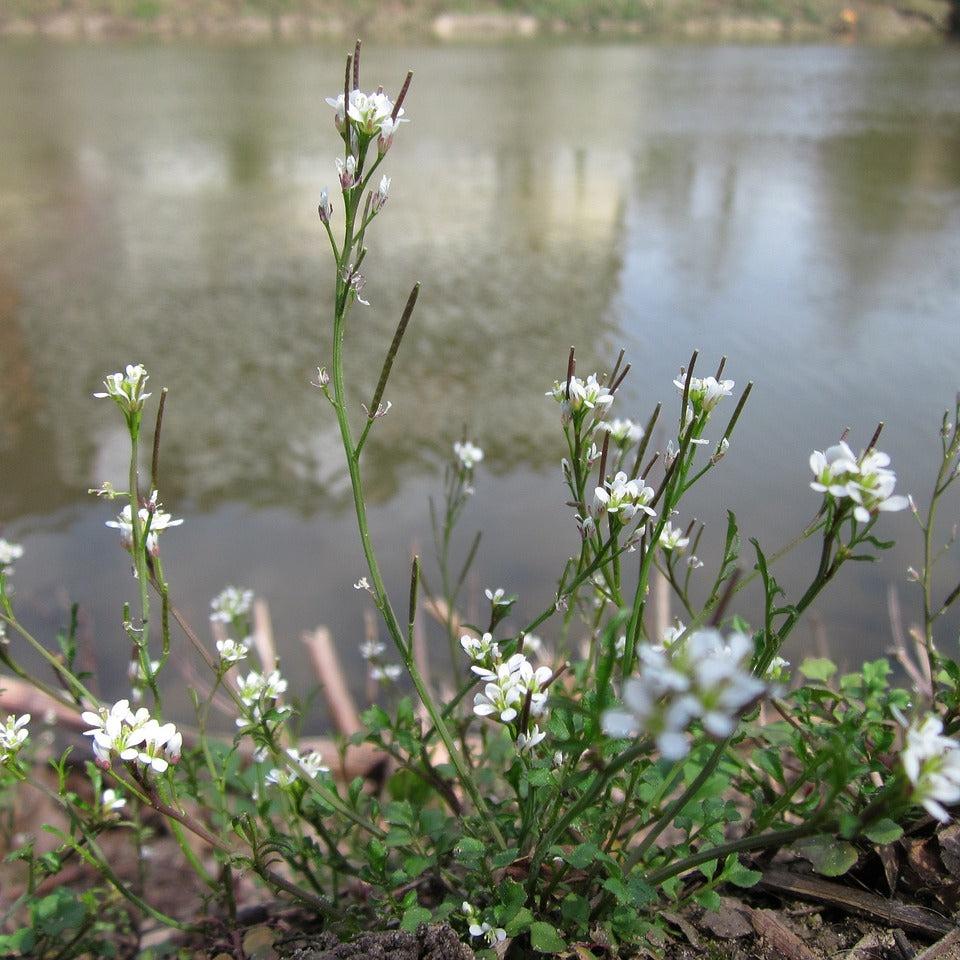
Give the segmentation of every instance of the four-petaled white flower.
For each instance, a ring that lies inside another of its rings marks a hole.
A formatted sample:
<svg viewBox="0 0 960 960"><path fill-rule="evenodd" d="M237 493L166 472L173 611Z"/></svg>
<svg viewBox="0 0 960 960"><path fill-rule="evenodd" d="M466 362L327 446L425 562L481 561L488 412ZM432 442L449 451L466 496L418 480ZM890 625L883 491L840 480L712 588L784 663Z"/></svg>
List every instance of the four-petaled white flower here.
<svg viewBox="0 0 960 960"><path fill-rule="evenodd" d="M590 410L597 419L602 418L613 401L613 395L606 386L600 384L596 374L590 374L585 381L573 375L569 381L555 381L552 389L546 392L546 396L554 398L561 406L561 414L565 423L573 415L578 415Z"/></svg>
<svg viewBox="0 0 960 960"><path fill-rule="evenodd" d="M668 551L675 550L681 550L689 544L689 538L684 536L681 529L673 527L671 522L667 521L662 530L659 540L660 547L664 550Z"/></svg>
<svg viewBox="0 0 960 960"><path fill-rule="evenodd" d="M286 752L293 762L294 767L274 768L267 773L265 779L266 783L287 787L303 777L314 781L322 773L328 773L330 769L322 764L322 755L314 750L302 756L296 748L289 747Z"/></svg>
<svg viewBox="0 0 960 960"><path fill-rule="evenodd" d="M94 393L95 398L112 398L127 416L142 411L144 401L152 395L143 391L149 378L144 367L139 364L130 364L125 367L125 371L111 374L104 379L105 392Z"/></svg>
<svg viewBox="0 0 960 960"><path fill-rule="evenodd" d="M622 419L618 418L608 422L601 422L597 429L609 433L611 439L619 448L625 448L638 442L643 436L644 430L630 419Z"/></svg>
<svg viewBox="0 0 960 960"><path fill-rule="evenodd" d="M402 676L403 670L401 664L383 664L370 667L370 678L379 682L395 682Z"/></svg>
<svg viewBox="0 0 960 960"><path fill-rule="evenodd" d="M734 380L717 380L713 375L705 378L691 377L689 386L688 399L695 415L709 414L723 398L731 395L735 384ZM685 388L685 379L682 374L680 378L673 381L675 385L682 393Z"/></svg>
<svg viewBox="0 0 960 960"><path fill-rule="evenodd" d="M476 465L484 459L484 451L478 446L469 441L454 442L453 449L462 469L467 472L472 471Z"/></svg>
<svg viewBox="0 0 960 960"><path fill-rule="evenodd" d="M210 602L211 609L210 620L226 624L230 624L249 613L252 605L254 595L252 590L228 586Z"/></svg>
<svg viewBox="0 0 960 960"><path fill-rule="evenodd" d="M929 714L921 722L917 721L910 725L906 734L906 743L901 758L906 775L914 787L913 800L921 804L931 815L943 823L951 818L944 806L960 803L960 741L943 735L943 723L937 715Z"/></svg>
<svg viewBox="0 0 960 960"><path fill-rule="evenodd" d="M617 515L621 521L626 522L633 518L639 511L651 516L656 516L655 512L649 505L655 494L654 490L648 486L643 485L641 481L628 479L627 474L621 471L616 474L613 480L595 488L592 509L594 517L600 517L604 512Z"/></svg>
<svg viewBox="0 0 960 960"><path fill-rule="evenodd" d="M25 714L18 717L8 716L4 724L0 726L0 767L14 759L25 744L29 736L29 732L27 728L31 718L31 714Z"/></svg>
<svg viewBox="0 0 960 960"><path fill-rule="evenodd" d="M547 735L545 731L541 731L538 725L535 724L529 733L521 733L517 736L516 745L519 753L521 754L530 752L540 743L545 739Z"/></svg>
<svg viewBox="0 0 960 960"><path fill-rule="evenodd" d="M687 729L694 720L699 720L706 732L717 738L729 736L734 730L739 713L766 690L766 685L747 670L753 649L751 638L735 632L726 643L716 630L700 630L691 635L681 650L642 645L638 648L639 674L625 682L622 697L624 708L607 710L603 716L603 730L612 737L624 737L642 734L652 737L664 758L674 760L682 759L689 751Z"/></svg>
<svg viewBox="0 0 960 960"><path fill-rule="evenodd" d="M246 658L249 652L249 645L245 642L238 642L230 638L216 641L216 647L221 661L226 664L234 664Z"/></svg>
<svg viewBox="0 0 960 960"><path fill-rule="evenodd" d="M485 588L485 595L490 602L492 606L507 606L511 605L509 598L505 598L505 588L497 588L493 590L490 588Z"/></svg>
<svg viewBox="0 0 960 960"><path fill-rule="evenodd" d="M114 789L105 789L101 796L101 808L104 814L108 816L115 814L126 805L126 799Z"/></svg>
<svg viewBox="0 0 960 960"><path fill-rule="evenodd" d="M10 542L0 537L0 572L8 575L13 572L13 564L23 556L24 551L22 545Z"/></svg>
<svg viewBox="0 0 960 960"><path fill-rule="evenodd" d="M505 941L507 936L504 928L493 927L490 923L483 921L479 911L465 900L462 904L462 910L466 918L471 937L484 937L490 945Z"/></svg>
<svg viewBox="0 0 960 960"><path fill-rule="evenodd" d="M522 697L519 687L511 682L504 684L491 682L486 684L482 693L476 693L474 701L474 713L482 717L497 715L502 722L508 723L516 718L519 714L519 709L522 704Z"/></svg>
<svg viewBox="0 0 960 960"><path fill-rule="evenodd" d="M813 451L808 462L815 478L810 485L813 490L837 497L847 497L847 481L850 475L860 473L856 457L845 442L841 442L822 451Z"/></svg>
<svg viewBox="0 0 960 960"><path fill-rule="evenodd" d="M268 674L262 674L256 671L250 671L246 678L240 678L237 682L238 695L245 710L245 715L235 721L238 727L244 727L250 722L260 721L266 713L272 709L285 710L289 708L279 708L276 703L279 698L287 689L287 681L281 677L279 671L275 669Z"/></svg>
<svg viewBox="0 0 960 960"><path fill-rule="evenodd" d="M146 530L146 549L153 557L158 555L158 535L167 529L181 525L184 521L180 519L174 520L170 514L160 510L161 505L156 498L156 492L152 492L149 505L138 509L141 537ZM121 540L127 550L133 549L133 527L131 506L127 504L115 521L106 521L105 526L121 531Z"/></svg>
<svg viewBox="0 0 960 960"><path fill-rule="evenodd" d="M350 92L346 115L358 131L369 138L380 133L392 139L399 122L408 122L403 119L404 111L402 107L397 111L397 121L392 120L394 104L390 97L381 91L368 95L357 89ZM345 118L345 103L344 96L341 92L336 98L326 98L326 102L336 110L335 120L338 130L342 131Z"/></svg>

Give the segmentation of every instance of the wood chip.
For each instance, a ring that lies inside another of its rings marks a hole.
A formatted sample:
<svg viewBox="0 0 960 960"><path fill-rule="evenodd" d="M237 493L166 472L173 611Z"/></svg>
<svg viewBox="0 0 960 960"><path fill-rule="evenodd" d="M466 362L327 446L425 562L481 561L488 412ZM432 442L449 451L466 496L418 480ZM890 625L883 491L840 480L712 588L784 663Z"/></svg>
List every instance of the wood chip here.
<svg viewBox="0 0 960 960"><path fill-rule="evenodd" d="M776 953L781 955L788 960L818 960L815 954L796 934L783 924L774 911L753 909L748 908L750 921L756 934L765 941Z"/></svg>
<svg viewBox="0 0 960 960"><path fill-rule="evenodd" d="M748 936L752 933L753 929L750 919L740 903L725 898L720 909L716 911L705 911L700 919L699 923L718 939L736 939Z"/></svg>
<svg viewBox="0 0 960 960"><path fill-rule="evenodd" d="M942 939L915 957L915 960L960 960L960 928L954 927L951 932Z"/></svg>
<svg viewBox="0 0 960 960"><path fill-rule="evenodd" d="M764 872L760 884L762 888L801 899L811 900L850 913L876 920L908 930L929 941L942 937L954 929L953 923L929 909L886 899L871 893L824 880L810 875L802 875L780 868L770 868Z"/></svg>

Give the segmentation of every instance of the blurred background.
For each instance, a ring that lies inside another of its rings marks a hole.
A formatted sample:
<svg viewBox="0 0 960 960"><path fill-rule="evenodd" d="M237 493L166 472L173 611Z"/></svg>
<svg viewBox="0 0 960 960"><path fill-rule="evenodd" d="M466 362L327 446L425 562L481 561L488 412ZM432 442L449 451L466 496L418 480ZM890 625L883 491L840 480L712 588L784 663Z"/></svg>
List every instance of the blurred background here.
<svg viewBox="0 0 960 960"><path fill-rule="evenodd" d="M654 30L655 6L571 3L567 21L549 3L477 12L397 6L398 37L386 35L383 8L371 5L362 83L395 92L408 66L416 71L404 125L385 164L392 197L368 238L366 307L354 308L347 343L358 423L410 285L422 281L421 299L386 395L394 409L373 431L365 459L373 531L394 596L405 598L411 550L432 555L427 497L440 495L443 465L464 429L487 452L460 533L461 556L475 529L483 529L471 602L488 586L519 593L516 626L549 604L563 560L579 547L558 464L565 450L549 388L576 343L581 373L609 366L622 346L634 367L614 411L644 422L658 399L672 427L679 399L671 381L696 347L706 374L727 354L726 376L756 384L728 455L679 520L705 520L703 587L722 544L727 509L772 553L813 517L820 500L809 488L808 456L850 429L851 445L862 448L880 419L902 492L927 500L937 466L939 421L960 383L960 49L932 40L949 20L949 6L927 0L925 44L875 45L853 43L746 45L624 39L623 33ZM115 532L103 526L116 509L85 492L107 480L125 489L127 439L114 406L91 398L104 374L138 360L170 391L163 437L162 498L184 525L162 537L164 560L175 602L203 629L210 598L229 583L252 588L269 602L284 672L300 696L314 683L299 634L322 623L330 627L357 691L365 685L359 647L368 597L352 587L364 571L335 420L310 380L330 355L331 260L315 207L320 188L334 184L338 139L324 97L337 92L355 24L333 5L326 27L340 35L304 41L292 24L319 35L324 5L242 11L211 3L57 4L17 0L4 6L4 32L0 50L0 534L27 547L15 575L19 614L43 638L51 638L76 600L105 696L123 695L129 651L119 608L137 594ZM907 512L884 516L880 532L899 541L877 564L850 564L794 636L789 659L824 648L846 666L890 648L889 591L896 590L908 626L919 598L905 571L922 556L918 526ZM788 591L801 590L816 564L815 544L785 557L776 572ZM863 12L822 28L842 40L870 19ZM769 4L728 15L798 24ZM244 16L270 27L257 43L238 41ZM745 590L732 612L757 619L759 595ZM960 564L952 553L941 566L941 590L957 584ZM940 644L957 644L957 615L941 622ZM944 535L958 516L955 498L945 509ZM438 644L435 673L445 670L445 644ZM182 679L172 677L173 695L186 703Z"/></svg>

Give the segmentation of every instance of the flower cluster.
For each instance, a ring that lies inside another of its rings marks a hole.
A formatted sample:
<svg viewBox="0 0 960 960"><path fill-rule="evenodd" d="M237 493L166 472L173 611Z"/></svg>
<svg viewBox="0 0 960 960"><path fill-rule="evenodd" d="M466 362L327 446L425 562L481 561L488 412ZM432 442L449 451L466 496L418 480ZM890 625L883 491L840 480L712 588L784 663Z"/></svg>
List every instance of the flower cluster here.
<svg viewBox="0 0 960 960"><path fill-rule="evenodd" d="M843 441L822 451L815 451L811 454L809 463L815 479L810 483L811 488L837 501L848 499L853 503L853 515L858 522L866 523L880 511L899 511L907 508L910 502L908 497L893 494L897 477L889 467L890 459L887 454L870 449L857 459L848 445Z"/></svg>
<svg viewBox="0 0 960 960"><path fill-rule="evenodd" d="M273 768L266 774L265 783L286 787L290 786L300 778L304 776L311 780L315 779L322 773L328 773L330 769L322 764L322 756L314 750L302 756L296 748L291 747L285 751L294 763L294 768Z"/></svg>
<svg viewBox="0 0 960 960"><path fill-rule="evenodd" d="M619 448L624 449L638 442L642 438L644 433L643 428L629 419L622 419L618 418L608 422L602 422L596 426L598 430L609 434L612 441Z"/></svg>
<svg viewBox="0 0 960 960"><path fill-rule="evenodd" d="M596 374L590 374L585 381L573 375L568 381L555 381L553 389L547 392L546 396L554 398L561 406L563 421L567 422L571 416L578 418L588 411L592 411L597 420L602 419L614 398L610 390L599 382Z"/></svg>
<svg viewBox="0 0 960 960"><path fill-rule="evenodd" d="M17 718L10 715L0 729L0 766L3 766L14 760L28 739L29 733L27 727L31 718L30 714L24 714Z"/></svg>
<svg viewBox="0 0 960 960"><path fill-rule="evenodd" d="M603 485L595 488L591 513L596 519L606 513L617 516L621 522L628 522L640 511L652 517L657 515L649 505L655 496L654 490L636 479L628 479L627 474L621 471L617 473L612 481L606 481Z"/></svg>
<svg viewBox="0 0 960 960"><path fill-rule="evenodd" d="M453 446L454 453L463 471L468 472L472 471L476 465L484 459L484 451L478 446L468 441L455 442Z"/></svg>
<svg viewBox="0 0 960 960"><path fill-rule="evenodd" d="M346 111L344 93L339 94L336 98L326 98L326 103L336 110L335 121L338 131L343 132L346 120L350 121L351 131L355 130L367 138L378 136L384 143L381 147L381 152L386 152L382 146L388 146L401 122L408 122L404 117L404 108L397 110L397 117L393 117L395 106L390 97L381 91L371 94L364 93L358 89L354 89L350 93Z"/></svg>
<svg viewBox="0 0 960 960"><path fill-rule="evenodd" d="M239 589L233 586L228 586L210 602L211 609L210 620L214 622L221 622L225 624L231 624L249 613L253 599L253 591L248 589Z"/></svg>
<svg viewBox="0 0 960 960"><path fill-rule="evenodd" d="M948 821L950 817L943 804L951 805L960 803L960 741L943 735L943 723L937 716L930 714L921 722L915 722L907 729L905 746L901 758L904 769L914 788L913 800L921 805L933 816L942 822Z"/></svg>
<svg viewBox="0 0 960 960"><path fill-rule="evenodd" d="M0 574L9 575L13 573L13 564L22 557L24 552L22 545L10 542L0 537Z"/></svg>
<svg viewBox="0 0 960 960"><path fill-rule="evenodd" d="M118 700L109 710L102 707L97 711L85 711L81 718L92 727L83 734L93 738L93 751L97 765L104 769L110 769L112 756L116 754L124 762L136 762L157 773L164 773L169 766L179 761L182 747L182 737L173 723L162 724L151 716L145 707L132 712L128 699Z"/></svg>
<svg viewBox="0 0 960 960"><path fill-rule="evenodd" d="M277 706L277 701L287 688L287 681L282 678L278 670L274 670L267 674L262 674L256 671L250 671L246 678L239 679L237 684L239 697L245 709L245 716L237 719L236 723L238 727L244 727L250 722L260 722L271 710L284 709Z"/></svg>
<svg viewBox="0 0 960 960"><path fill-rule="evenodd" d="M144 367L139 364L131 364L126 366L124 372L117 372L109 375L103 380L105 392L94 393L94 398L109 398L115 401L122 411L128 418L135 414L139 414L142 410L144 401L152 395L143 391L149 378Z"/></svg>
<svg viewBox="0 0 960 960"><path fill-rule="evenodd" d="M151 556L157 557L159 553L158 538L160 533L169 528L182 525L183 519L174 520L170 514L163 511L157 497L157 492L153 491L146 505L138 509L141 536L146 532L146 547ZM131 506L127 504L115 521L106 521L105 525L120 531L123 545L128 551L133 549L133 527Z"/></svg>
<svg viewBox="0 0 960 960"><path fill-rule="evenodd" d="M624 737L642 734L651 736L665 759L675 760L685 757L689 750L687 731L692 721L699 720L707 733L716 737L727 737L734 731L739 713L766 690L766 685L748 671L753 646L751 639L743 634L734 632L726 643L717 630L701 630L692 634L680 650L676 644L669 649L645 645L638 648L640 665L638 675L626 681L623 692L624 709L612 709L604 712L603 730L612 737Z"/></svg>
<svg viewBox="0 0 960 960"><path fill-rule="evenodd" d="M481 717L495 717L513 728L519 752L529 751L547 736L534 721L545 713L549 694L547 689L554 674L547 665L535 668L523 653L515 653L506 660L502 658L499 647L490 634L486 632L480 639L466 635L461 637L461 645L472 661L471 669L484 683L484 690L476 694L474 700L474 713Z"/></svg>
<svg viewBox="0 0 960 960"><path fill-rule="evenodd" d="M505 941L507 936L505 929L494 927L489 923L483 921L479 911L465 900L462 904L462 911L467 921L470 935L474 937L483 937L490 946Z"/></svg>
<svg viewBox="0 0 960 960"><path fill-rule="evenodd" d="M735 384L734 380L720 380L711 376L705 378L691 377L689 386L688 399L694 415L710 414L723 398L731 395ZM682 374L679 378L674 381L675 386L683 393L686 382Z"/></svg>

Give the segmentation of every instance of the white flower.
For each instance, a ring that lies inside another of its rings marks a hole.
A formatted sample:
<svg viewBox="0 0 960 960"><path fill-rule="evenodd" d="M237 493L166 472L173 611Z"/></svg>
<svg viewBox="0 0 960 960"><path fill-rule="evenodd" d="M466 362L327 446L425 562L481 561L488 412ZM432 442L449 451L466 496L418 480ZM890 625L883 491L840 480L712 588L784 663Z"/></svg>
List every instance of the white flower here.
<svg viewBox="0 0 960 960"><path fill-rule="evenodd" d="M319 217L324 224L329 224L333 214L333 207L329 199L328 189L324 187L320 194L318 206Z"/></svg>
<svg viewBox="0 0 960 960"><path fill-rule="evenodd" d="M347 156L346 162L338 157L335 162L338 176L341 186L344 191L348 191L355 185L356 159L352 156Z"/></svg>
<svg viewBox="0 0 960 960"><path fill-rule="evenodd" d="M625 448L638 442L643 436L644 430L630 419L618 419L607 422L602 422L598 425L598 429L609 433L612 441L620 448Z"/></svg>
<svg viewBox="0 0 960 960"><path fill-rule="evenodd" d="M13 572L13 564L23 556L24 551L22 545L10 542L0 537L0 573L4 573L8 575Z"/></svg>
<svg viewBox="0 0 960 960"><path fill-rule="evenodd" d="M791 663L779 655L773 658L767 670L767 678L771 681L777 683L782 683L787 677L787 669Z"/></svg>
<svg viewBox="0 0 960 960"><path fill-rule="evenodd" d="M93 749L97 764L105 769L110 767L112 754L117 753L121 759L128 762L135 761L159 774L165 772L169 766L179 761L182 747L182 737L173 723L160 724L157 720L150 717L146 707L132 713L128 700L122 699L114 704L109 711L102 707L98 712L86 711L81 715L83 720L92 727L83 734L93 738Z"/></svg>
<svg viewBox="0 0 960 960"><path fill-rule="evenodd" d="M370 661L376 659L385 652L386 648L384 643L376 639L364 640L360 645L359 651L363 659Z"/></svg>
<svg viewBox="0 0 960 960"><path fill-rule="evenodd" d="M143 391L149 378L144 367L139 364L127 365L124 372L119 372L108 375L103 381L106 392L99 392L94 394L95 398L112 398L126 415L141 412L144 401L152 395Z"/></svg>
<svg viewBox="0 0 960 960"><path fill-rule="evenodd" d="M626 651L626 635L622 635L616 639L614 648L615 659L622 659Z"/></svg>
<svg viewBox="0 0 960 960"><path fill-rule="evenodd" d="M249 648L246 643L239 643L230 638L216 642L216 647L221 660L227 664L234 664L244 659L249 652Z"/></svg>
<svg viewBox="0 0 960 960"><path fill-rule="evenodd" d="M740 711L765 691L766 685L747 671L753 645L749 637L734 632L727 643L716 630L703 630L693 633L682 650L643 645L638 648L639 674L625 682L622 697L624 708L605 711L602 722L604 731L610 736L619 738L643 734L653 738L663 757L670 760L682 759L689 751L687 729L693 720L699 720L707 733L718 738L729 736L734 731Z"/></svg>
<svg viewBox="0 0 960 960"><path fill-rule="evenodd" d="M532 751L535 747L545 739L547 735L545 731L541 731L538 725L535 724L529 733L520 733L517 737L516 743L518 751L521 754Z"/></svg>
<svg viewBox="0 0 960 960"><path fill-rule="evenodd" d="M210 620L229 624L238 619L247 615L250 611L254 595L252 590L228 586L210 602L211 609Z"/></svg>
<svg viewBox="0 0 960 960"><path fill-rule="evenodd" d="M453 448L455 454L458 459L463 470L469 472L480 462L484 459L484 451L476 445L468 441L454 443Z"/></svg>
<svg viewBox="0 0 960 960"><path fill-rule="evenodd" d="M374 213L379 212L388 200L391 178L384 175L381 179L378 188L371 201L371 208Z"/></svg>
<svg viewBox="0 0 960 960"><path fill-rule="evenodd" d="M474 713L481 717L491 716L496 714L502 722L507 723L514 719L518 716L522 698L519 687L512 683L503 684L492 682L486 684L482 693L476 693L474 701Z"/></svg>
<svg viewBox="0 0 960 960"><path fill-rule="evenodd" d="M623 471L616 474L613 480L595 488L592 509L594 516L600 516L605 512L618 515L622 521L627 522L639 511L655 517L655 512L649 505L655 494L653 489L636 480L629 480Z"/></svg>
<svg viewBox="0 0 960 960"><path fill-rule="evenodd" d="M481 638L465 635L461 636L460 643L463 649L471 659L478 663L487 664L494 660L499 660L500 655L498 644L494 642L492 634L484 633Z"/></svg>
<svg viewBox="0 0 960 960"><path fill-rule="evenodd" d="M540 636L533 634L527 634L523 636L523 647L524 651L528 651L537 657L543 654L543 641Z"/></svg>
<svg viewBox="0 0 960 960"><path fill-rule="evenodd" d="M31 718L30 714L24 714L17 718L13 716L8 716L5 722L0 728L0 767L15 758L28 739L29 733L27 727Z"/></svg>
<svg viewBox="0 0 960 960"><path fill-rule="evenodd" d="M359 590L365 590L372 593L370 585L366 577L361 577L354 585L354 589Z"/></svg>
<svg viewBox="0 0 960 960"><path fill-rule="evenodd" d="M114 789L107 789L102 792L100 804L103 813L107 816L113 815L123 808L126 804L127 800Z"/></svg>
<svg viewBox="0 0 960 960"><path fill-rule="evenodd" d="M273 670L270 674L261 674L256 671L251 671L246 678L238 681L238 692L241 700L245 706L253 706L264 700L276 700L287 690L287 681L283 679L277 670Z"/></svg>
<svg viewBox="0 0 960 960"><path fill-rule="evenodd" d="M374 681L391 682L395 682L402 676L403 670L401 665L397 664L385 664L371 667L370 672L370 676Z"/></svg>
<svg viewBox="0 0 960 960"><path fill-rule="evenodd" d="M930 713L922 722L915 721L908 729L906 735L906 744L901 757L904 770L914 787L913 800L921 804L932 815L943 823L951 818L943 804L951 805L960 803L960 741L943 735L943 723L938 717Z"/></svg>
<svg viewBox="0 0 960 960"><path fill-rule="evenodd" d="M328 773L330 769L322 764L322 755L314 750L302 756L296 748L291 747L285 751L296 766L296 769L284 768L272 768L265 777L265 783L287 787L300 778L305 776L307 779L314 780L322 773Z"/></svg>
<svg viewBox="0 0 960 960"><path fill-rule="evenodd" d="M141 507L138 511L141 534L147 530L146 546L149 553L155 557L158 552L158 537L164 530L181 525L184 519L172 519L171 515L159 509L161 505L156 499L156 492L152 492L150 501L151 507ZM116 520L106 521L104 525L120 531L123 545L129 550L133 544L133 528L131 507L128 503Z"/></svg>
<svg viewBox="0 0 960 960"><path fill-rule="evenodd" d="M810 466L815 476L811 488L837 500L848 498L854 503L853 516L859 523L866 523L879 512L899 511L911 506L910 498L894 494L896 475L889 467L890 459L887 454L874 450L866 451L858 461L846 443L842 442L822 452L814 451L810 458Z"/></svg>
<svg viewBox="0 0 960 960"><path fill-rule="evenodd" d="M505 588L498 588L494 591L489 588L485 588L485 595L490 602L492 606L506 606L510 605L510 601L504 599L505 595Z"/></svg>
<svg viewBox="0 0 960 960"><path fill-rule="evenodd" d="M545 396L552 397L561 404L562 416L566 420L571 414L575 415L585 411L593 411L597 419L601 418L613 401L613 397L608 388L600 384L595 374L591 374L585 381L573 375L569 381L569 390L567 381L555 381L553 389L547 392Z"/></svg>
<svg viewBox="0 0 960 960"><path fill-rule="evenodd" d="M859 466L853 453L845 441L828 448L824 452L814 451L808 460L815 479L810 485L813 490L830 494L835 497L847 496L846 483L849 475L859 473Z"/></svg>
<svg viewBox="0 0 960 960"><path fill-rule="evenodd" d="M689 386L688 399L696 416L702 413L709 414L723 398L731 395L735 384L733 380L718 380L711 376L705 378L691 377ZM685 388L685 379L681 373L681 378L675 379L674 383L682 393Z"/></svg>
<svg viewBox="0 0 960 960"><path fill-rule="evenodd" d="M689 538L683 536L683 530L673 527L671 522L667 521L661 532L659 543L662 549L668 551L675 550L681 550L689 544Z"/></svg>

